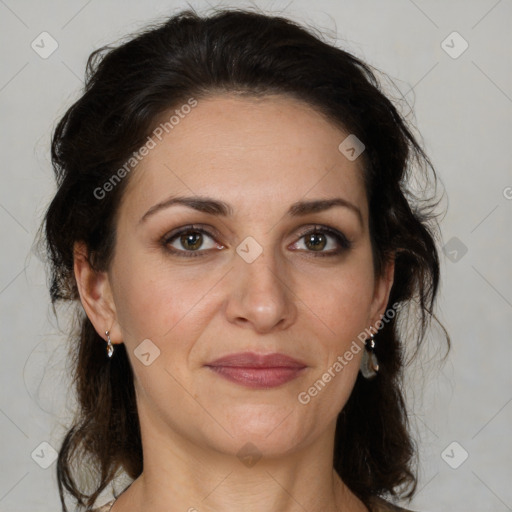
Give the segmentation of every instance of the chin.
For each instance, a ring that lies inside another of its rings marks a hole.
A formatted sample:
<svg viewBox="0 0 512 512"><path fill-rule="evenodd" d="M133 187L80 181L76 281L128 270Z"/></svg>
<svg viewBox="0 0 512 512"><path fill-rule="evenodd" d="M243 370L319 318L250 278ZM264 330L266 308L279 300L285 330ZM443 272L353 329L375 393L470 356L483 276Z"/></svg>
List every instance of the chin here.
<svg viewBox="0 0 512 512"><path fill-rule="evenodd" d="M210 440L220 450L240 457L239 451L244 449L249 451L253 450L266 457L279 457L287 454L297 449L300 444L306 439L308 433L304 431L304 422L300 422L297 414L290 409L281 407L277 411L275 406L260 406L252 408L246 406L243 411L233 412L222 422L229 434L222 430L221 436ZM220 429L215 430L220 433Z"/></svg>

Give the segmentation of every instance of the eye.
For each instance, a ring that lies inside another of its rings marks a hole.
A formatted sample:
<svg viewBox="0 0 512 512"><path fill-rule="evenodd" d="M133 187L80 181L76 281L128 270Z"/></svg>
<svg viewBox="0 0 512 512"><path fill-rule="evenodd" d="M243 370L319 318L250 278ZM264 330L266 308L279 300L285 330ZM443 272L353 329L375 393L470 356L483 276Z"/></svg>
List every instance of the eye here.
<svg viewBox="0 0 512 512"><path fill-rule="evenodd" d="M338 255L347 250L351 247L351 243L344 234L337 230L324 226L316 226L312 229L310 229L301 235L300 240L293 245L294 249L304 250L311 253L316 253L315 256L333 256Z"/></svg>
<svg viewBox="0 0 512 512"><path fill-rule="evenodd" d="M221 249L224 247L217 243L211 233L200 227L189 226L172 232L164 236L162 243L167 250L179 256L190 257L200 256L206 251L210 249Z"/></svg>
<svg viewBox="0 0 512 512"><path fill-rule="evenodd" d="M217 243L214 237L210 232L203 228L195 226L186 226L173 231L167 234L162 238L161 243L167 251L181 257L189 257L204 256L209 250L225 248L221 244ZM336 256L347 250L351 247L351 243L344 234L337 230L324 226L315 226L300 235L300 239L293 244L292 248L311 253L315 256Z"/></svg>

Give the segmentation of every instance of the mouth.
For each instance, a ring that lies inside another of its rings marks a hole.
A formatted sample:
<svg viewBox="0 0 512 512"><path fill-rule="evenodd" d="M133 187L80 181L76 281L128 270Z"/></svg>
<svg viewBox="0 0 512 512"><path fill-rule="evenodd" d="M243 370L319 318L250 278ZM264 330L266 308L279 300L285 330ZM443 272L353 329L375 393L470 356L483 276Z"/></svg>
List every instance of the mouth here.
<svg viewBox="0 0 512 512"><path fill-rule="evenodd" d="M307 365L295 359L283 354L275 353L266 355L248 352L225 356L205 365L218 375L230 381L247 387L264 389L276 387L284 384L300 376L307 367Z"/></svg>

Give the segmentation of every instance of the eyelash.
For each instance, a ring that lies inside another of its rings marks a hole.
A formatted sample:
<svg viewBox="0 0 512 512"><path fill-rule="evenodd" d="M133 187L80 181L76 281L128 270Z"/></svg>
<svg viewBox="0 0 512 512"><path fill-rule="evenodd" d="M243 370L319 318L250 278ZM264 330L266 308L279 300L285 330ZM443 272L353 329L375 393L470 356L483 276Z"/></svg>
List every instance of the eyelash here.
<svg viewBox="0 0 512 512"><path fill-rule="evenodd" d="M201 233L215 240L215 236L206 229L192 225L183 227L178 230L167 234L161 239L161 243L165 250L180 257L203 257L208 250L198 250L194 251L186 250L178 250L169 246L170 243L183 234L194 233ZM305 251L308 253L312 253L313 257L331 257L338 256L343 252L351 248L352 242L342 233L332 228L320 225L316 225L299 235L299 240L308 235L321 233L329 235L334 238L341 248L334 251L325 252Z"/></svg>

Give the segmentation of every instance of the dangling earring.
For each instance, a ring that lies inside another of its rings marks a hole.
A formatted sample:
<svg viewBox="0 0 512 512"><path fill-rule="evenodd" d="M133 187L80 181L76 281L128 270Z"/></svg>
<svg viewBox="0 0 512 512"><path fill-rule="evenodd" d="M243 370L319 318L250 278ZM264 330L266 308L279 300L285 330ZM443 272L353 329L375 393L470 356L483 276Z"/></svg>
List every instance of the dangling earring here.
<svg viewBox="0 0 512 512"><path fill-rule="evenodd" d="M361 373L365 379L372 379L376 376L379 369L378 361L374 351L375 346L374 335L372 334L370 338L365 340L365 349L363 353L360 369Z"/></svg>
<svg viewBox="0 0 512 512"><path fill-rule="evenodd" d="M109 358L111 358L113 354L114 350L114 348L111 341L108 329L106 332L105 330L105 334L107 337L107 354Z"/></svg>

